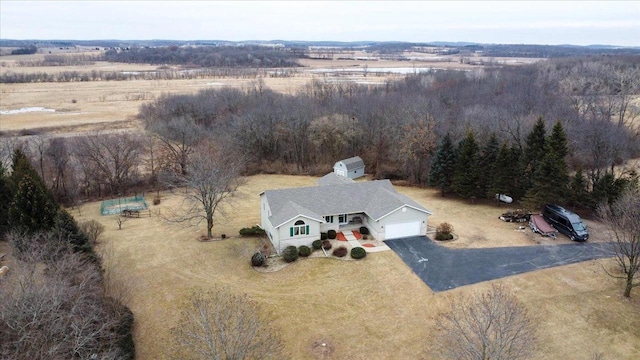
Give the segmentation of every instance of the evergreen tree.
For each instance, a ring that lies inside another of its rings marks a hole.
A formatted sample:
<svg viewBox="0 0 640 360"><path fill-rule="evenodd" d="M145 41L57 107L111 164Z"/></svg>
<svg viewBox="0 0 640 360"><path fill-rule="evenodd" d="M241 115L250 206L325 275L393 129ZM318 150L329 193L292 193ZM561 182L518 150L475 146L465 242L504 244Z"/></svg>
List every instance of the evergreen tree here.
<svg viewBox="0 0 640 360"><path fill-rule="evenodd" d="M559 158L564 159L568 153L567 138L561 123L557 121L552 130L551 135L546 139L550 146Z"/></svg>
<svg viewBox="0 0 640 360"><path fill-rule="evenodd" d="M521 198L524 196L522 181L524 171L522 165L522 160L523 152L520 146L515 144L511 146L509 153L511 161L510 165L507 169L507 173L511 175L511 181L509 189L511 195L512 193L514 197Z"/></svg>
<svg viewBox="0 0 640 360"><path fill-rule="evenodd" d="M497 163L499 152L499 145L497 137L495 133L492 133L489 140L483 149L480 161L479 178L479 191L481 196L492 198L495 194L493 187L497 178Z"/></svg>
<svg viewBox="0 0 640 360"><path fill-rule="evenodd" d="M9 227L32 233L39 231L48 231L53 227L55 218L58 210L58 205L53 198L40 177L22 150L18 149L14 152L12 163L12 173L10 177L10 185L12 196L7 215Z"/></svg>
<svg viewBox="0 0 640 360"><path fill-rule="evenodd" d="M457 153L456 164L453 180L453 189L461 197L466 199L480 196L479 177L479 148L475 139L473 132L469 132L467 136L459 144Z"/></svg>
<svg viewBox="0 0 640 360"><path fill-rule="evenodd" d="M52 201L50 196L37 177L26 171L21 178L13 179L14 183L17 183L9 209L8 214L8 225L12 228L32 233L40 231L48 231L53 227L58 208L56 204Z"/></svg>
<svg viewBox="0 0 640 360"><path fill-rule="evenodd" d="M599 178L593 185L593 189L590 195L591 201L591 205L594 209L600 204L606 202L610 204L614 202L617 198L619 194L618 184L616 183L616 179L614 174L607 171L604 175Z"/></svg>
<svg viewBox="0 0 640 360"><path fill-rule="evenodd" d="M572 178L570 185L570 198L571 202L574 207L579 206L577 207L587 206L589 201L589 196L586 177L585 177L581 168L579 168L576 172Z"/></svg>
<svg viewBox="0 0 640 360"><path fill-rule="evenodd" d="M0 239L8 230L8 216L9 206L12 200L12 191L10 185L10 180L6 173L6 169L0 160Z"/></svg>
<svg viewBox="0 0 640 360"><path fill-rule="evenodd" d="M505 194L514 195L515 179L518 174L516 173L518 168L518 157L514 158L514 152L508 147L506 143L503 143L498 153L496 161L494 180L488 190L490 195L501 194Z"/></svg>
<svg viewBox="0 0 640 360"><path fill-rule="evenodd" d="M541 116L539 118L531 131L527 136L524 150L522 156L522 169L521 188L520 193L526 193L533 184L533 179L540 162L542 162L545 153L546 131L545 124Z"/></svg>
<svg viewBox="0 0 640 360"><path fill-rule="evenodd" d="M20 149L16 149L13 154L12 159L12 171L11 178L21 178L26 174L33 175L37 175L37 171L33 167L30 161L24 152Z"/></svg>
<svg viewBox="0 0 640 360"><path fill-rule="evenodd" d="M540 163L536 166L531 185L528 189L526 195L526 202L533 207L537 207L549 202L564 202L566 197L569 183L568 168L565 158L568 152L566 136L560 122L557 122L553 129L552 134L548 136L544 143L544 154Z"/></svg>
<svg viewBox="0 0 640 360"><path fill-rule="evenodd" d="M442 196L451 191L456 160L455 161L456 156L454 147L449 134L447 133L442 140L438 148L430 169L429 184L430 186L434 186L440 189Z"/></svg>
<svg viewBox="0 0 640 360"><path fill-rule="evenodd" d="M563 202L568 184L568 178L565 161L557 156L553 150L549 149L537 167L532 183L525 195L525 202L529 208L538 208L546 203Z"/></svg>
<svg viewBox="0 0 640 360"><path fill-rule="evenodd" d="M94 252L87 235L82 231L74 218L65 209L60 209L55 218L53 230L59 234L60 236L71 244L74 252L83 252L89 255L90 259L94 261L98 261L98 258Z"/></svg>

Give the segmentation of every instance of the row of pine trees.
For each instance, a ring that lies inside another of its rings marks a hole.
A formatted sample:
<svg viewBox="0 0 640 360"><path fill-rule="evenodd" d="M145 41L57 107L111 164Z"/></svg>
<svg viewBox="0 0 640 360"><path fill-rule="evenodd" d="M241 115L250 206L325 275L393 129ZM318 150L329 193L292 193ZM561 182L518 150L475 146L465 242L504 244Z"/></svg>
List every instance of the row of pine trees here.
<svg viewBox="0 0 640 360"><path fill-rule="evenodd" d="M637 175L632 173L629 177L617 178L611 171L592 182L588 181L582 170L578 169L570 176L566 159L568 154L567 138L561 123L557 122L548 136L544 120L540 117L527 137L524 146L500 144L496 135L492 134L488 141L481 149L472 131L455 146L448 134L442 139L435 154L430 171L429 185L438 188L443 196L449 193L454 193L465 199L493 198L498 194L506 194L513 197L529 209L536 209L547 203L569 204L574 207L585 208L595 208L601 201L614 201L626 185L639 182Z"/></svg>

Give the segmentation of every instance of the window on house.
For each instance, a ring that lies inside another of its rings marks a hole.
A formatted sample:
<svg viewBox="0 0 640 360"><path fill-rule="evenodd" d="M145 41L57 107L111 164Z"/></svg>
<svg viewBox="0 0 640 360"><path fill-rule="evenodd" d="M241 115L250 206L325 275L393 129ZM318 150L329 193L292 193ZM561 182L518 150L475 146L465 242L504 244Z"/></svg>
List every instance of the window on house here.
<svg viewBox="0 0 640 360"><path fill-rule="evenodd" d="M305 224L306 223L302 220L295 221L295 225L290 228L290 235L291 237L295 236L306 235L309 233L309 226Z"/></svg>
<svg viewBox="0 0 640 360"><path fill-rule="evenodd" d="M327 223L333 223L334 221L334 217L332 216L325 216L324 218Z"/></svg>
<svg viewBox="0 0 640 360"><path fill-rule="evenodd" d="M344 224L348 223L348 218L347 214L340 214L342 215L338 215L338 221L340 224Z"/></svg>

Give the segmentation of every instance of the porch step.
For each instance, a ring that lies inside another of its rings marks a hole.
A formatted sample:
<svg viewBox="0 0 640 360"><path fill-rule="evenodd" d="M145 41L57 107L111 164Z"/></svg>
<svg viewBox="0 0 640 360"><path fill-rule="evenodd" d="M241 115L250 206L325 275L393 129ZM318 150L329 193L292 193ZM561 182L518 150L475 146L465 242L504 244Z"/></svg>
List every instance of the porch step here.
<svg viewBox="0 0 640 360"><path fill-rule="evenodd" d="M351 231L344 231L343 234L347 241L357 241L357 239Z"/></svg>

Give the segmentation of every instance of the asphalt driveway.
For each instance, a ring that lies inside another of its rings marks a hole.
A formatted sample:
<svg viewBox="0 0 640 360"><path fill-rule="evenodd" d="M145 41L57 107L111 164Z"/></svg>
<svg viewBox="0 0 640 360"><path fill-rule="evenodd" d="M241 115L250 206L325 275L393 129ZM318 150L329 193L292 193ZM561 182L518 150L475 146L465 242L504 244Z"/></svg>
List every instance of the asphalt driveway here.
<svg viewBox="0 0 640 360"><path fill-rule="evenodd" d="M613 256L611 250L612 244L604 243L574 243L570 244L491 248L479 249L452 249L441 246L424 236L388 240L384 243L395 251L412 270L434 291L439 292L462 286L542 269Z"/></svg>

